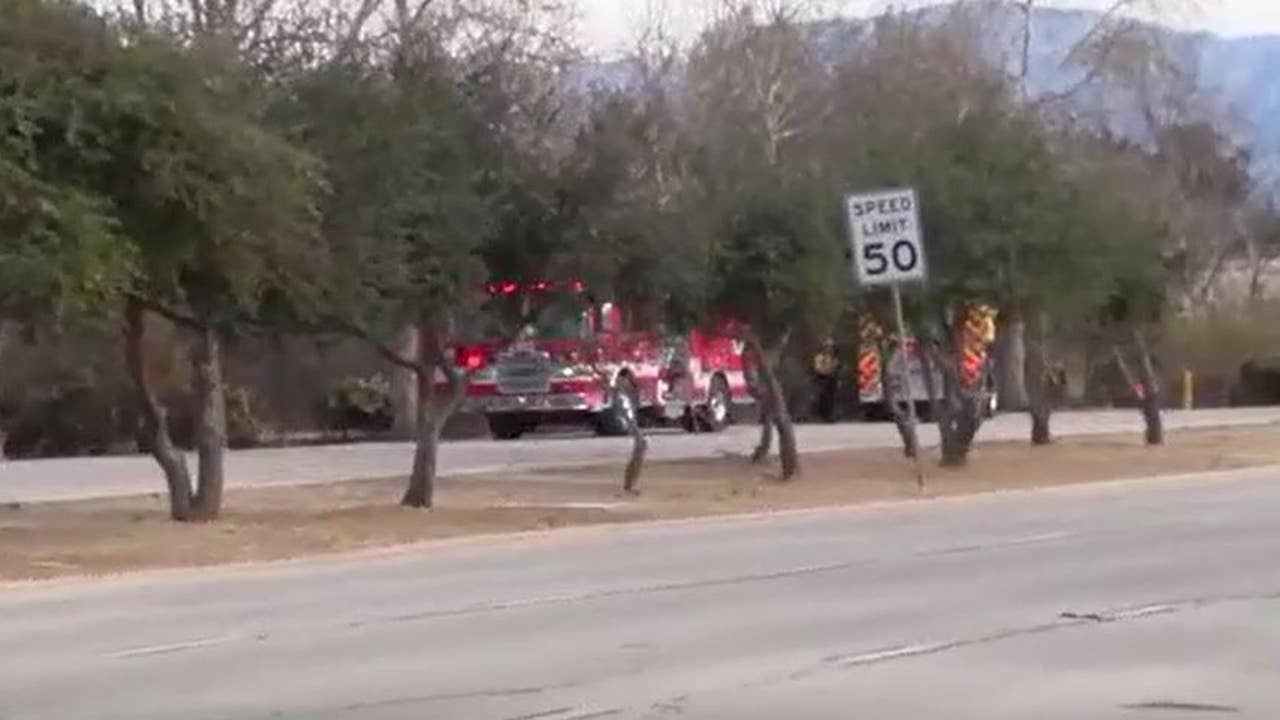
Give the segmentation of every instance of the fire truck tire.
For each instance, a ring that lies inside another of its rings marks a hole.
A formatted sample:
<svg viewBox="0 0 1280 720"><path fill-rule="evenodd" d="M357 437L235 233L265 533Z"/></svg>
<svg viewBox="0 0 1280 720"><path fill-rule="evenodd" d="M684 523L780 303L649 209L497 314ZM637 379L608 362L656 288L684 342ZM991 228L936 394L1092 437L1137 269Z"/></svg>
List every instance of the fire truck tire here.
<svg viewBox="0 0 1280 720"><path fill-rule="evenodd" d="M495 440L517 440L532 428L527 420L518 416L502 415L489 415L487 420L491 435Z"/></svg>
<svg viewBox="0 0 1280 720"><path fill-rule="evenodd" d="M611 403L609 407L599 413L596 418L596 431L598 435L608 437L627 436L630 432L630 423L632 418L638 418L639 406L638 392L634 383L630 376L623 374L616 379L615 397L623 401Z"/></svg>
<svg viewBox="0 0 1280 720"><path fill-rule="evenodd" d="M716 375L712 380L709 391L707 404L699 409L696 419L696 429L705 432L722 432L732 421L732 397L727 380L721 375Z"/></svg>

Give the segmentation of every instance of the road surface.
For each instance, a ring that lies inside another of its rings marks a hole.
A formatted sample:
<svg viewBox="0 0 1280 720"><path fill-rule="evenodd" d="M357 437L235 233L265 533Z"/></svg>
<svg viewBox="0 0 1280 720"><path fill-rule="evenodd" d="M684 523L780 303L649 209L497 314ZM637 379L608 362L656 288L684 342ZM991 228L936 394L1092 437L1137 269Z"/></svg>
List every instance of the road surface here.
<svg viewBox="0 0 1280 720"><path fill-rule="evenodd" d="M404 442L230 451L226 468L229 486L295 485L405 475L411 465L412 447ZM23 502L141 494L163 491L164 485L159 469L149 457L133 456L0 462L0 503ZM505 442L474 440L445 443L439 464L442 474L482 473L524 467L616 461L625 456L629 439L603 439L586 436L552 436ZM657 434L648 453L651 459L687 459L745 452L752 447L759 430L750 426L740 426L718 435ZM799 426L797 435L802 448L810 451L862 447L894 446L899 440L890 424L848 424L829 426ZM1139 431L1140 419L1135 410L1059 413L1054 419L1055 432L1062 435ZM1280 407L1167 413L1167 425L1172 428L1202 427L1280 423ZM1025 415L1000 416L983 427L980 440L1025 439L1029 432ZM936 428L924 426L922 441L936 443Z"/></svg>
<svg viewBox="0 0 1280 720"><path fill-rule="evenodd" d="M190 571L86 583L0 588L0 718L37 718L289 720L557 720L675 718L742 720L888 718L895 720L1142 720L1280 717L1280 468L1269 468L1174 480L1086 486L777 516L572 530L533 536L428 545L395 553L252 568Z"/></svg>

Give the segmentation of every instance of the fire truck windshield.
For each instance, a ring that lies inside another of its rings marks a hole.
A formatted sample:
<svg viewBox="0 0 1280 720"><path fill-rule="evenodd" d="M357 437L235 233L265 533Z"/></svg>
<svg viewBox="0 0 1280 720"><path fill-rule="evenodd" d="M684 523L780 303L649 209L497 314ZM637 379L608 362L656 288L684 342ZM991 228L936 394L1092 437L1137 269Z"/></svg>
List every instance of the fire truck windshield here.
<svg viewBox="0 0 1280 720"><path fill-rule="evenodd" d="M525 336L549 339L574 339L586 337L588 333L585 308L577 295L550 294L534 308L531 317L524 329Z"/></svg>

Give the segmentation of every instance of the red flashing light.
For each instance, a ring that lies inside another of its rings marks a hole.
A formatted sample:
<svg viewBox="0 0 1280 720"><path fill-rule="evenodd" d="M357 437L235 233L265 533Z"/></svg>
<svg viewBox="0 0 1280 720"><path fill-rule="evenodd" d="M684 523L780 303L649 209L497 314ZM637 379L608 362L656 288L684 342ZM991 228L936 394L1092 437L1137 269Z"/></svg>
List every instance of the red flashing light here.
<svg viewBox="0 0 1280 720"><path fill-rule="evenodd" d="M473 347L465 347L457 350L455 354L455 364L469 371L473 371L481 369L485 363L485 355L482 349Z"/></svg>
<svg viewBox="0 0 1280 720"><path fill-rule="evenodd" d="M583 292L586 288L585 282L578 280L573 280L565 282L556 282L545 280L540 280L529 283L522 284L518 282L509 280L486 283L485 289L489 294L508 296L516 294L522 291L539 292L548 292L559 288L575 292Z"/></svg>

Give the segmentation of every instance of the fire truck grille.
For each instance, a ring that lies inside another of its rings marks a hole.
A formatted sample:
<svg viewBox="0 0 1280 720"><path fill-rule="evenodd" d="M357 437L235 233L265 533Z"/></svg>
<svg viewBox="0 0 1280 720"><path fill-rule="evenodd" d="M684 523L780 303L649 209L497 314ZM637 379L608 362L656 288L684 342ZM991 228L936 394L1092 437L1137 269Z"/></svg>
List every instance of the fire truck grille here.
<svg viewBox="0 0 1280 720"><path fill-rule="evenodd" d="M552 368L549 362L540 358L511 358L499 362L496 367L497 385L499 392L503 394L541 394L549 392L552 374Z"/></svg>

